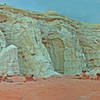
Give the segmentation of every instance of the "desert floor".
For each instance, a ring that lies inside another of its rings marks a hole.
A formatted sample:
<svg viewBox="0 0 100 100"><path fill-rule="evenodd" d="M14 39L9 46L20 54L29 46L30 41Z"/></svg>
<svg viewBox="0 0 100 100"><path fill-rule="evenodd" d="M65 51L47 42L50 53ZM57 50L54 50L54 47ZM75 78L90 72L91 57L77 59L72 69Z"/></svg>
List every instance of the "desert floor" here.
<svg viewBox="0 0 100 100"><path fill-rule="evenodd" d="M46 78L37 78L37 81L28 82L24 83L23 81L24 81L23 77L20 77L16 76L18 77L13 77L14 82L13 83L5 82L1 82L0 85L0 100L100 100L100 81L98 80L89 80L73 79L71 77L67 76L58 77L56 76L45 79Z"/></svg>

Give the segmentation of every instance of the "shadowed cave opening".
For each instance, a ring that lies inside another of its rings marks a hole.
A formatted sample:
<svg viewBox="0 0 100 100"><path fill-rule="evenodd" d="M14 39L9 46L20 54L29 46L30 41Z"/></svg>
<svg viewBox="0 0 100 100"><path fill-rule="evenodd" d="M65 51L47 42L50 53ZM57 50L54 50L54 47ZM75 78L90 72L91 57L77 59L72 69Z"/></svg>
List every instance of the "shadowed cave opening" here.
<svg viewBox="0 0 100 100"><path fill-rule="evenodd" d="M45 46L47 49L50 55L54 68L55 71L60 73L63 74L64 74L64 44L62 40L58 38L54 38L56 39L50 39L46 40L49 42L46 42Z"/></svg>

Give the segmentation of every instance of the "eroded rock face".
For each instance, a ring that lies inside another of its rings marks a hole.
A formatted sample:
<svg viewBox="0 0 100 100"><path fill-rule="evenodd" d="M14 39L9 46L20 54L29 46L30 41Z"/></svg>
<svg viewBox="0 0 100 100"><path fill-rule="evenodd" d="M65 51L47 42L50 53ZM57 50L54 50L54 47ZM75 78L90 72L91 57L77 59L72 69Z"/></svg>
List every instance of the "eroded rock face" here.
<svg viewBox="0 0 100 100"><path fill-rule="evenodd" d="M13 45L11 45L7 47L2 49L2 51L0 53L0 75L4 74L2 75L6 74L4 75L9 74L7 75L19 74L20 73L19 70L18 58L18 54L17 47Z"/></svg>
<svg viewBox="0 0 100 100"><path fill-rule="evenodd" d="M35 25L37 22L38 21L32 18L31 19L31 14L27 12L25 13L24 11L19 10L6 6L1 6L0 9L2 8L2 10L0 10L0 13L5 13L4 11L6 8L7 13L4 15L8 17L7 18L6 23L5 21L1 23L0 24L0 29L3 34L4 37L6 42L6 47L12 44L16 46L18 49L18 57L19 69L20 73L25 74L33 74L37 76L43 76L47 77L51 75L57 74L54 70L51 59L47 50L42 42L41 37L40 31L36 25ZM23 11L26 15L24 17L23 13ZM19 14L17 12L18 10ZM19 12L21 11L21 13ZM2 38L1 40L3 40Z"/></svg>
<svg viewBox="0 0 100 100"><path fill-rule="evenodd" d="M12 44L16 46L18 49L18 57L19 69L20 73L29 73L33 74L37 76L48 76L53 75L57 72L65 74L74 74L79 73L84 69L90 71L94 69L95 68L100 66L100 58L99 54L100 50L100 26L96 24L83 23L83 22L76 21L72 19L61 15L56 13L57 12L46 12L42 13L30 11L27 11L10 7L6 5L1 5L0 8L0 15L2 15L0 18L0 29L2 34L0 36L0 43L2 44L1 49L8 46Z"/></svg>

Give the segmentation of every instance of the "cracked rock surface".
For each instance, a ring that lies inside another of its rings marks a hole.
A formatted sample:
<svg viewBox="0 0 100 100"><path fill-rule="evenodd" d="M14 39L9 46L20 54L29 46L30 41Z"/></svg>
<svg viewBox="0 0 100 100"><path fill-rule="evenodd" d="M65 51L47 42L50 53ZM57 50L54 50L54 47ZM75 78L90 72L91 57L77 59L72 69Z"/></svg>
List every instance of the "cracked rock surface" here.
<svg viewBox="0 0 100 100"><path fill-rule="evenodd" d="M18 50L18 65L19 73L26 73L33 74L37 76L46 76L46 77L57 74L56 72L58 72L64 74L75 74L79 73L84 69L88 71L89 72L87 73L92 72L92 74L96 74L96 71L100 70L99 68L100 66L100 25L96 24L94 24L86 23L74 20L68 17L66 17L55 12L44 12L42 13L33 11L23 10L15 8L5 5L0 5L0 53L2 53L2 49L3 50L9 46L12 45L16 46Z"/></svg>

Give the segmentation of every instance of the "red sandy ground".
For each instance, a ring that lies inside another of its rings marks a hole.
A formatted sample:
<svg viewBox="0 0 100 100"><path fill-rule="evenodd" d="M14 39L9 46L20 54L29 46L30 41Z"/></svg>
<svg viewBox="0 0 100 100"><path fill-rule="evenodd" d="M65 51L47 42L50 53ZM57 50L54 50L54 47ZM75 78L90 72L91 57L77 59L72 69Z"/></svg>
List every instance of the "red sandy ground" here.
<svg viewBox="0 0 100 100"><path fill-rule="evenodd" d="M46 79L42 79L38 78L37 81L29 82L24 83L23 81L24 79L20 77L16 77L12 79L16 82L12 83L2 82L0 84L0 100L100 100L100 81L96 80L85 80L75 79L71 79L71 78L67 76L62 76L64 77L53 77Z"/></svg>

